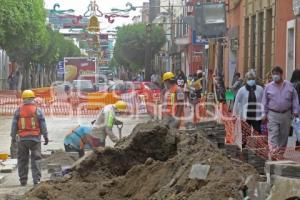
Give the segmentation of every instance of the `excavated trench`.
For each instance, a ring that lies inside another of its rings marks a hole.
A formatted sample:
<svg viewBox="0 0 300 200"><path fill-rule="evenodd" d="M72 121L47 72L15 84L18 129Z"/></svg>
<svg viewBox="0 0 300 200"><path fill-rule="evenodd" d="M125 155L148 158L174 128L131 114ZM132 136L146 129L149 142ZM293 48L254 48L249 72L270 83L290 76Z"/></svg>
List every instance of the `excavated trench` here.
<svg viewBox="0 0 300 200"><path fill-rule="evenodd" d="M259 176L257 172L252 166L241 163L237 164L228 159L226 155L199 133L191 134L171 129L165 125L152 122L140 124L135 128L130 136L117 143L115 148L107 148L103 150L96 151L75 165L70 176L58 181L48 181L40 184L25 195L22 199L35 200L41 199L52 200L63 200L67 199L78 200L97 200L101 199L106 200L127 200L131 199L140 200L150 199L151 200L163 200L168 199L177 200L187 199L191 200L206 199L243 199L243 193L242 191L246 184L246 180L251 179L255 181ZM207 177L202 180L189 178L191 169L194 164L209 165L210 169Z"/></svg>

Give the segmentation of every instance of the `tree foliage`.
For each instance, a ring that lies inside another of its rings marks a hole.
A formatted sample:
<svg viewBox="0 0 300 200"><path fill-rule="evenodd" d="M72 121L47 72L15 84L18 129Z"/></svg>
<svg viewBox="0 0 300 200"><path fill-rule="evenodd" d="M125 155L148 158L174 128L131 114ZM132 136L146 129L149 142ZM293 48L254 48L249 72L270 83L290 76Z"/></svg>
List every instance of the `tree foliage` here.
<svg viewBox="0 0 300 200"><path fill-rule="evenodd" d="M16 61L19 66L23 67L23 71L28 73L37 72L38 66L41 67L49 72L55 72L55 67L59 60L66 56L80 56L80 50L74 45L72 41L64 39L64 37L57 32L55 32L48 28L46 22L47 11L44 7L44 0L0 0L0 47L6 50L11 60Z"/></svg>
<svg viewBox="0 0 300 200"><path fill-rule="evenodd" d="M124 26L119 29L117 34L117 38L114 50L114 58L120 65L129 66L133 68L139 68L145 66L145 55L148 47L150 59L153 59L155 54L159 51L164 44L165 44L166 40L165 34L162 28L158 26L152 25L150 30L147 31L146 25L142 23L138 23L140 24L136 24Z"/></svg>

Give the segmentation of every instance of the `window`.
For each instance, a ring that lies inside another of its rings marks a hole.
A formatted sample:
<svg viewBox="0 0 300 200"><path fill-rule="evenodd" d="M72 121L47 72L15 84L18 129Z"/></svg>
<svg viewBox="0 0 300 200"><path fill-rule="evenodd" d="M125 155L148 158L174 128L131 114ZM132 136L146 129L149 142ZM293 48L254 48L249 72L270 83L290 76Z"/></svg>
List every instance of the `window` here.
<svg viewBox="0 0 300 200"><path fill-rule="evenodd" d="M250 45L251 43L250 50L250 65L249 67L251 68L255 68L256 66L255 60L256 58L256 41L257 37L256 32L257 31L256 28L256 15L254 15L253 17L252 15L251 26L251 41Z"/></svg>
<svg viewBox="0 0 300 200"><path fill-rule="evenodd" d="M269 72L271 69L271 68L272 62L271 64L272 56L272 32L273 22L272 9L268 9L266 15L266 24L265 41L265 74Z"/></svg>
<svg viewBox="0 0 300 200"><path fill-rule="evenodd" d="M264 47L264 43L263 39L264 33L263 29L264 25L264 14L262 11L258 16L258 50L257 61L258 59L257 66L257 76L258 74L259 78L263 78L263 61L264 55L263 57L264 51L263 53Z"/></svg>
<svg viewBox="0 0 300 200"><path fill-rule="evenodd" d="M245 44L244 51L244 63L245 71L248 71L248 66L249 56L248 52L249 54L249 18L246 18L245 21L244 37L244 46Z"/></svg>

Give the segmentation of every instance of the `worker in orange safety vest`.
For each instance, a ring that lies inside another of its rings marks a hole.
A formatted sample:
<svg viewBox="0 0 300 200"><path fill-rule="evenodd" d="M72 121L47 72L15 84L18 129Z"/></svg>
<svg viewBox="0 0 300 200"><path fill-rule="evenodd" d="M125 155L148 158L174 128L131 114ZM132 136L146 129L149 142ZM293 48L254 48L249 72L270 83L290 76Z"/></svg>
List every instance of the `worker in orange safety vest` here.
<svg viewBox="0 0 300 200"><path fill-rule="evenodd" d="M180 124L180 119L183 115L184 105L184 92L182 88L178 87L178 86L175 79L175 75L171 72L167 72L165 73L164 73L162 78L164 82L165 92L164 91L162 113L163 121L167 123L170 127L175 128L179 128Z"/></svg>
<svg viewBox="0 0 300 200"><path fill-rule="evenodd" d="M30 90L25 90L22 94L23 103L15 112L14 117L12 123L11 136L13 141L17 142L17 149L18 169L19 179L22 186L27 186L28 173L29 155L31 155L31 166L33 181L35 185L39 183L41 179L41 168L40 164L42 158L41 153L41 138L42 134L45 142L44 145L47 145L49 141L48 137L48 133L47 129L44 115L42 111L37 106L34 100L35 96L34 92Z"/></svg>

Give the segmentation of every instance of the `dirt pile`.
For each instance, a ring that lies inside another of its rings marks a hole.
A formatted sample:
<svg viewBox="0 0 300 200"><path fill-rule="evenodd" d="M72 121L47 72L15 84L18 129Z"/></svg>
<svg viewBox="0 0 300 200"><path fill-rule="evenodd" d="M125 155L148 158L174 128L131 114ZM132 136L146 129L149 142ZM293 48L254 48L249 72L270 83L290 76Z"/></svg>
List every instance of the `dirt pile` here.
<svg viewBox="0 0 300 200"><path fill-rule="evenodd" d="M187 199L191 200L206 199L242 199L241 190L244 186L246 181L251 175L256 179L257 173L251 166L242 164L234 164L220 151L199 133L191 135L170 130L167 126L155 123L139 124L133 131L131 136L119 142L114 149L110 148L93 153L81 162L75 166L70 178L60 181L49 181L39 185L28 193L22 199L36 200L40 199L53 200L63 200L67 199L78 200L127 200L131 199L138 200L163 200L167 199L174 200L178 200ZM189 179L189 174L194 164L210 165L210 170L206 180L197 180Z"/></svg>
<svg viewBox="0 0 300 200"><path fill-rule="evenodd" d="M62 150L58 150L58 151L53 152L50 156L42 160L42 167L43 169L47 168L47 165L50 164L59 164L63 166L71 166L75 163L77 158L66 152Z"/></svg>

